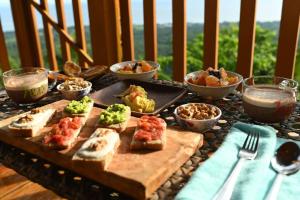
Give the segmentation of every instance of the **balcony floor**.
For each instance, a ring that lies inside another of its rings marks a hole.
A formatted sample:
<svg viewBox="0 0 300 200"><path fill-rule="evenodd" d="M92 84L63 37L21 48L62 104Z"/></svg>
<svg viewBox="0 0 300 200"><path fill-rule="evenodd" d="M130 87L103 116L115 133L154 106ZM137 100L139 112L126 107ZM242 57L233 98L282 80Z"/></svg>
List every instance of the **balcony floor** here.
<svg viewBox="0 0 300 200"><path fill-rule="evenodd" d="M28 199L43 200L61 200L62 198L56 195L56 194L49 190L43 187L38 184L32 182L23 176L20 175L13 170L8 168L7 168L1 164L0 165L0 199L4 200L8 199L13 200L24 200Z"/></svg>

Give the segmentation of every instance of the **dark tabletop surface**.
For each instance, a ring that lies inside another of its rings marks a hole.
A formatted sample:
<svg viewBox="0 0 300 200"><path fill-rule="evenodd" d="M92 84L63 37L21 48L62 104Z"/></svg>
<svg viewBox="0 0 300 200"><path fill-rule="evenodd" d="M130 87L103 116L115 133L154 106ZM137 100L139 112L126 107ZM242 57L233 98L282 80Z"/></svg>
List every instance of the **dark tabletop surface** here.
<svg viewBox="0 0 300 200"><path fill-rule="evenodd" d="M71 199L130 199L130 197L85 178L79 175L40 158L4 143L0 141L0 162L31 180L38 183L51 190L63 197ZM204 145L180 168L152 195L151 199L173 199L178 192L186 183L196 168L200 165L216 151L222 142L232 124L238 121L250 123L256 123L249 118L243 111L241 99L241 95L237 92L236 94L232 94L222 100L210 101L202 99L190 92L189 93L169 107L161 112L159 116L165 119L168 125L177 125L172 114L175 108L179 105L189 102L206 102L217 106L221 109L223 114L217 124L212 129L204 134ZM42 106L54 102L63 98L57 91L53 90L48 93L46 97L33 106L20 107L11 101L7 96L5 91L0 91L0 120L33 109L31 108ZM269 124L278 130L277 135L279 137L288 138L296 140L300 140L300 103L298 102L295 111L289 119L282 123ZM116 78L107 75L93 81L93 92L116 82ZM166 81L155 80L156 83L185 87L182 83Z"/></svg>

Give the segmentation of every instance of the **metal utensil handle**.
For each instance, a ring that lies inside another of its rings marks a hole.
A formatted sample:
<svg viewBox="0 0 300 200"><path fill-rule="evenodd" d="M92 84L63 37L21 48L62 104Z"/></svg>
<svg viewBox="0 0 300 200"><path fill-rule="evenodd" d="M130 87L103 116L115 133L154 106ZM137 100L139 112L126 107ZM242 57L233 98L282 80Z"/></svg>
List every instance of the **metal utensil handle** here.
<svg viewBox="0 0 300 200"><path fill-rule="evenodd" d="M285 175L280 173L279 172L276 176L276 178L266 198L266 200L276 200L277 198L277 197L280 187L282 180Z"/></svg>
<svg viewBox="0 0 300 200"><path fill-rule="evenodd" d="M230 200L237 178L241 170L243 164L245 160L244 158L240 158L235 167L228 178L224 184L218 192L214 197L213 199L216 200Z"/></svg>

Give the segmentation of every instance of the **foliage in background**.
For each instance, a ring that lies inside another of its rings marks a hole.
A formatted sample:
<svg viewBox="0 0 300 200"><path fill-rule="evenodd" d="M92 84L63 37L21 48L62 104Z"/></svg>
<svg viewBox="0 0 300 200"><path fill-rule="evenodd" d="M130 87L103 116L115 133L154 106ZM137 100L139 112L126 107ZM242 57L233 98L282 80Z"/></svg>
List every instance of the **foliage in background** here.
<svg viewBox="0 0 300 200"><path fill-rule="evenodd" d="M279 25L279 22L258 22L256 29L256 42L254 58L254 75L260 75L273 74L275 65L278 35L277 33ZM238 23L220 23L219 44L219 67L224 67L228 70L234 71L236 67L238 43ZM187 32L187 67L188 72L199 70L203 68L203 24L195 23L187 23ZM172 24L158 24L157 30L158 34L158 61L161 65L161 69L158 78L172 80ZM20 63L16 41L14 32L6 32L5 35L7 48L9 55L9 60L12 68L19 68ZM135 53L137 59L144 59L144 34L143 25L134 25ZM54 30L55 47L59 68L63 65L58 34ZM44 37L44 33L41 29L39 33L41 41L45 65L48 66L47 57L47 51ZM300 81L300 50L299 47L296 62L295 79ZM92 53L89 27L85 27L87 47L89 53ZM77 53L72 50L71 51L72 60L76 62L78 60ZM69 27L68 30L75 40L75 32L74 27Z"/></svg>

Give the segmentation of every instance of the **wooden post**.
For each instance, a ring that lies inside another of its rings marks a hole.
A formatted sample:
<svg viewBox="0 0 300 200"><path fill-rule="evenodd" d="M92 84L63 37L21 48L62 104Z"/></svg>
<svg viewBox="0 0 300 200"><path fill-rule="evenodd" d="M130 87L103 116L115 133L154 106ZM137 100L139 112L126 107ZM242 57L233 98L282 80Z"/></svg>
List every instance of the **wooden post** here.
<svg viewBox="0 0 300 200"><path fill-rule="evenodd" d="M256 19L256 0L242 0L241 3L240 15L239 36L238 53L237 62L237 66L236 71L244 77L251 77L253 72L254 49L255 45L255 41Z"/></svg>
<svg viewBox="0 0 300 200"><path fill-rule="evenodd" d="M5 41L5 37L3 31L1 21L0 22L0 63L2 72L6 71L10 69L9 59L6 45Z"/></svg>
<svg viewBox="0 0 300 200"><path fill-rule="evenodd" d="M120 19L120 15L119 0L109 0L111 1L103 0L98 0L96 1L92 0L88 0L88 7L89 11L90 25L92 45L93 52L94 64L100 64L109 65L113 64L122 60L121 34Z"/></svg>
<svg viewBox="0 0 300 200"><path fill-rule="evenodd" d="M46 45L48 54L48 59L50 67L53 70L58 70L57 60L56 57L54 40L53 33L53 29L46 19L47 18L42 17L43 21L44 32L45 36ZM48 12L48 0L41 0L41 8L45 10L45 12Z"/></svg>
<svg viewBox="0 0 300 200"><path fill-rule="evenodd" d="M120 0L120 6L121 22L122 36L121 34L122 40L123 60L124 61L130 60L134 60L135 56L134 55L134 37L132 21L131 6L131 0Z"/></svg>
<svg viewBox="0 0 300 200"><path fill-rule="evenodd" d="M76 42L79 47L80 48L84 51L87 51L86 46L86 42L84 25L82 11L81 0L72 0L74 17L75 26L76 36ZM79 65L83 68L87 68L87 64L84 59L81 55L82 54L78 53L79 63Z"/></svg>
<svg viewBox="0 0 300 200"><path fill-rule="evenodd" d="M56 6L56 10L57 14L58 24L62 30L63 29L67 34L67 26L64 9L64 1L60 0L55 0ZM64 63L69 60L71 60L70 48L69 44L65 41L63 36L60 33L60 42L61 46L62 58Z"/></svg>
<svg viewBox="0 0 300 200"><path fill-rule="evenodd" d="M293 78L294 74L295 63L297 51L298 38L299 34L299 25L300 19L299 21L300 11L300 0L284 0L283 3L281 21L279 35L278 47L277 54L277 59L275 71L275 75L289 78Z"/></svg>
<svg viewBox="0 0 300 200"><path fill-rule="evenodd" d="M186 74L186 56L187 36L186 15L186 0L173 0L172 3L173 25L173 80L178 81L183 81Z"/></svg>
<svg viewBox="0 0 300 200"><path fill-rule="evenodd" d="M205 0L205 6L204 27L204 62L203 60L204 65L204 69L206 69L209 67L218 68L218 47L219 27L219 0Z"/></svg>
<svg viewBox="0 0 300 200"><path fill-rule="evenodd" d="M21 63L22 67L43 67L43 60L40 42L36 21L33 8L29 1L11 0L11 6L13 18L14 20L15 30L17 41Z"/></svg>
<svg viewBox="0 0 300 200"><path fill-rule="evenodd" d="M156 14L156 0L145 0L143 1L144 21L144 33L145 53L145 60L157 61L157 33Z"/></svg>

